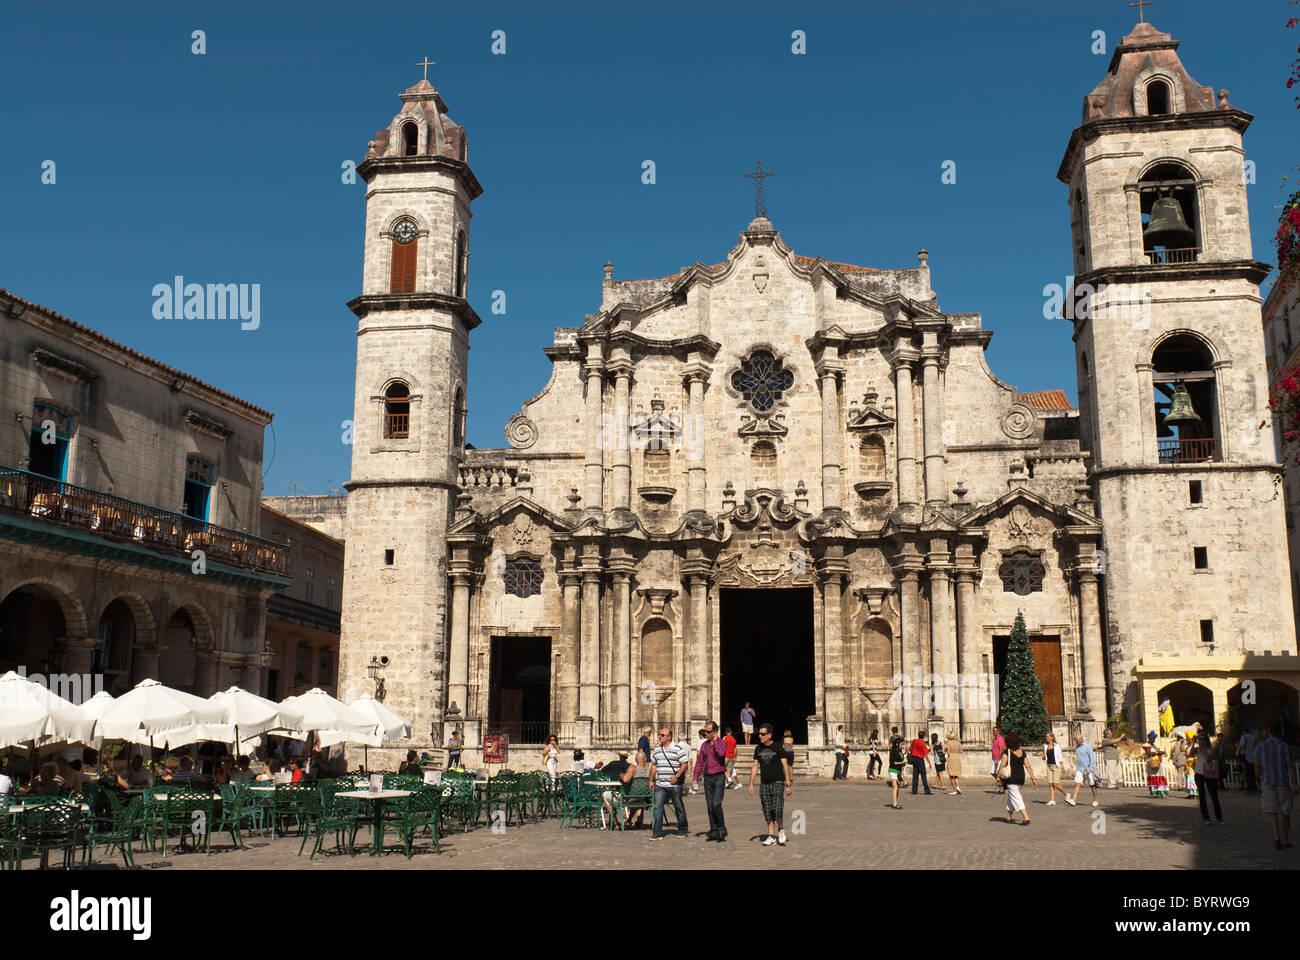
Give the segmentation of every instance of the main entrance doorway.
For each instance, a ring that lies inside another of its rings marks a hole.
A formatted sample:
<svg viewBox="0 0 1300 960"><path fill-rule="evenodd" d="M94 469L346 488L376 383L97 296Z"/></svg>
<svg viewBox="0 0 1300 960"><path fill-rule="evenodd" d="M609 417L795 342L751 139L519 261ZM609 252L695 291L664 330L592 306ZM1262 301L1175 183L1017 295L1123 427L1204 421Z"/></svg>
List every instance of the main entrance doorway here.
<svg viewBox="0 0 1300 960"><path fill-rule="evenodd" d="M721 724L732 726L739 743L743 744L739 715L746 701L751 703L757 715L756 723L769 722L776 728L778 740L785 729L791 730L796 743L807 743L807 717L815 712L815 693L812 588L765 589L722 589L720 595L720 634Z"/></svg>
<svg viewBox="0 0 1300 960"><path fill-rule="evenodd" d="M550 669L551 641L549 637L521 636L493 636L491 640L488 733L506 733L511 743L543 743L550 730Z"/></svg>
<svg viewBox="0 0 1300 960"><path fill-rule="evenodd" d="M1042 690L1045 708L1049 717L1065 716L1065 704L1060 642L1059 637L1030 636L1029 645L1035 668ZM995 636L993 640L994 646L994 672L999 678L999 702L1001 702L1002 688L1005 684L1010 636Z"/></svg>

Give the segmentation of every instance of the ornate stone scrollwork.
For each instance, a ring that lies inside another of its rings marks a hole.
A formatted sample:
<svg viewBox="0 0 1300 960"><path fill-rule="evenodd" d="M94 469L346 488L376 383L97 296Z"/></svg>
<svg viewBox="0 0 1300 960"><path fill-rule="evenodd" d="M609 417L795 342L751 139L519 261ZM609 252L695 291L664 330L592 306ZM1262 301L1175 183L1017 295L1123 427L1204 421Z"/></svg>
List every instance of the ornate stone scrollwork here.
<svg viewBox="0 0 1300 960"><path fill-rule="evenodd" d="M505 435L509 444L516 449L525 449L534 445L538 438L538 429L533 421L521 412L511 417L505 427Z"/></svg>
<svg viewBox="0 0 1300 960"><path fill-rule="evenodd" d="M1036 416L1033 410L1025 404L1017 402L1013 404L1001 421L1001 426L1004 433L1012 439L1020 440L1028 438L1033 434L1036 424Z"/></svg>

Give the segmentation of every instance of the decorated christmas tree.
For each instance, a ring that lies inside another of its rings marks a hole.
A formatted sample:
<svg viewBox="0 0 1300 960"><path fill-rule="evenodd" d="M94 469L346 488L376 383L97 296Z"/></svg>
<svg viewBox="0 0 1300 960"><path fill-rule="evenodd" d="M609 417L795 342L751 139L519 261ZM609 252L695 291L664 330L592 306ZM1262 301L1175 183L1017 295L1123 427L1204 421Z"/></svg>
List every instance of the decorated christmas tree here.
<svg viewBox="0 0 1300 960"><path fill-rule="evenodd" d="M1002 687L1000 726L1003 732L1016 732L1025 744L1043 743L1048 726L1041 685L1037 675L1022 611L1018 611L1008 647L1005 678Z"/></svg>

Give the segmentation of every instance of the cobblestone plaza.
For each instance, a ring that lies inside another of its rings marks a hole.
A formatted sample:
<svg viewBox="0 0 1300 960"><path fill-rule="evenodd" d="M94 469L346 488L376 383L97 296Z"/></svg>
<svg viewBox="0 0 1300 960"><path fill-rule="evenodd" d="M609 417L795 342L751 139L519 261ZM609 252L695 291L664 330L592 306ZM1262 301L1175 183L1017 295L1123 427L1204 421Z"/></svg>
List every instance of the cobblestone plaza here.
<svg viewBox="0 0 1300 960"><path fill-rule="evenodd" d="M330 840L314 860L298 855L300 837L246 837L247 850L231 850L228 833L213 838L213 854L177 853L170 842L166 859L155 853L136 853L136 863L147 871L196 870L251 870L642 869L1109 869L1234 870L1290 869L1300 862L1295 849L1276 850L1257 798L1232 790L1222 797L1225 825L1204 826L1196 802L1176 796L1161 801L1131 789L1101 790L1100 818L1083 790L1078 807L1046 807L1047 787L1025 788L1031 826L1006 825L1002 800L983 777L967 781L963 796L901 793L902 811L890 810L888 786L876 783L796 782L793 796L786 801L787 846L762 847L758 841L763 829L758 799L741 790L727 791L724 807L730 834L726 844L707 843L701 834L708 826L703 795L685 797L691 836L651 843L649 828L623 833L563 826L556 820L510 827L503 834L481 825L467 833L453 832L441 840L442 854L433 853L427 837L418 839L414 856L408 861L391 831L381 857L368 856L370 833L365 827L357 834L357 857L334 853ZM120 870L121 855L97 852L95 867ZM804 833L794 833L798 810L803 812Z"/></svg>

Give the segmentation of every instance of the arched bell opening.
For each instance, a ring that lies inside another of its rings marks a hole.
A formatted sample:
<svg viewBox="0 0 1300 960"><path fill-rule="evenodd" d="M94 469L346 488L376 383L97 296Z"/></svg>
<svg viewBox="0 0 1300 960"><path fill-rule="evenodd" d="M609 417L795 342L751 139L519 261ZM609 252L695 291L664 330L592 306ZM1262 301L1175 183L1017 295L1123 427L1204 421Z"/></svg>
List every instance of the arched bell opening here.
<svg viewBox="0 0 1300 960"><path fill-rule="evenodd" d="M1143 248L1148 261L1153 264L1187 263L1196 261L1203 247L1201 233L1196 175L1190 169L1178 163L1166 162L1153 167L1138 179L1143 229Z"/></svg>
<svg viewBox="0 0 1300 960"><path fill-rule="evenodd" d="M1172 464L1221 461L1217 388L1212 356L1207 346L1191 334L1178 334L1162 341L1152 355L1152 373L1159 462Z"/></svg>

